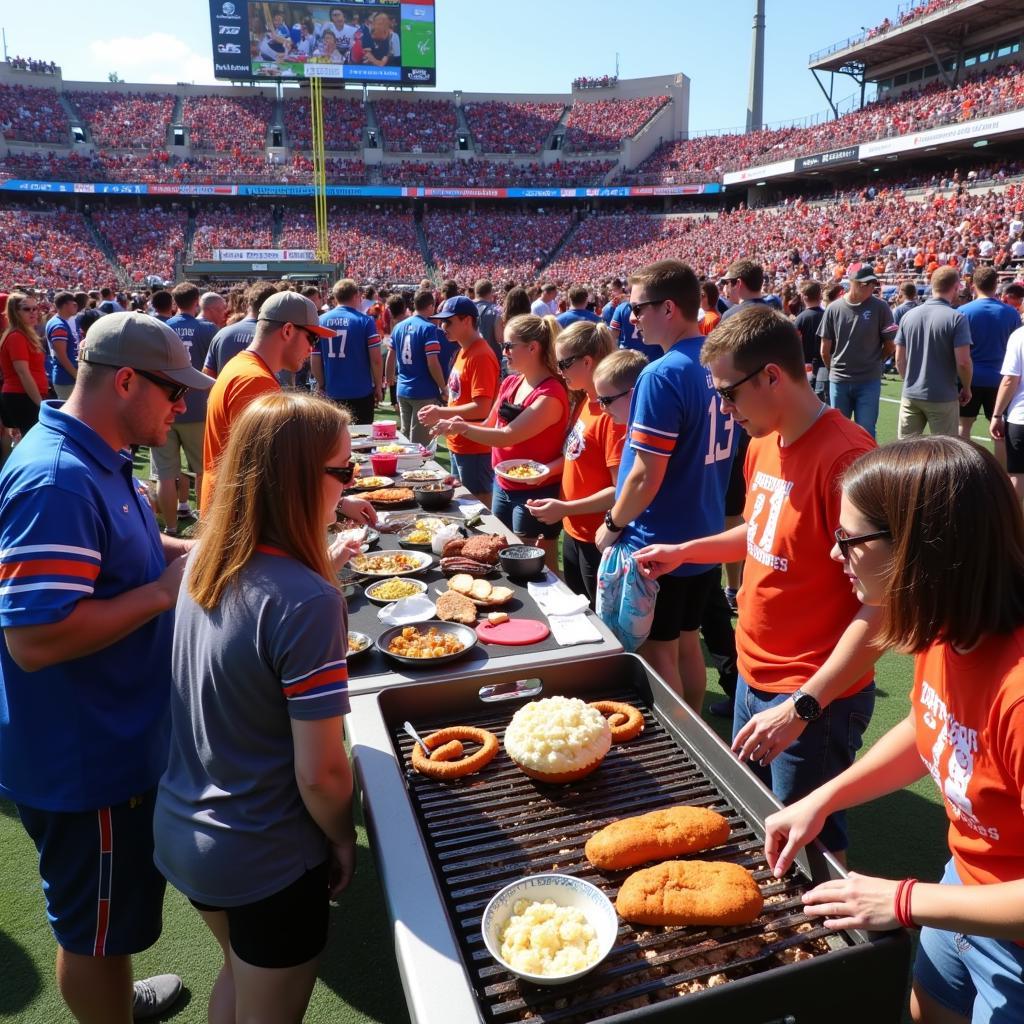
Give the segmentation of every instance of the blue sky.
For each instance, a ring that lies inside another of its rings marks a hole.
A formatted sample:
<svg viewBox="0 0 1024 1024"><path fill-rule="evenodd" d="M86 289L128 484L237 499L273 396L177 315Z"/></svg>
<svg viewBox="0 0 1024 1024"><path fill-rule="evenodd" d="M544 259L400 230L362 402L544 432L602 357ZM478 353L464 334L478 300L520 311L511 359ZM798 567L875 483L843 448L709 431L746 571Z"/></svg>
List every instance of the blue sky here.
<svg viewBox="0 0 1024 1024"><path fill-rule="evenodd" d="M445 90L531 92L565 92L575 76L612 73L618 52L620 76L633 77L682 71L691 78L690 131L742 126L745 117L754 1L720 0L715 4L660 0L634 9L618 0L514 0L509 4L486 0L438 0L438 87ZM0 23L6 31L8 54L54 59L68 78L102 80L114 69L128 82L213 82L208 0L178 0L172 5L145 0L103 0L91 7L69 0L47 0L44 11L29 4L3 4ZM895 15L899 0L862 0L858 5L810 4L803 0L767 0L765 119L768 123L799 118L826 110L826 102L805 65L810 53ZM835 96L838 100L857 91L851 79L838 77ZM75 31L49 31L48 26L73 26Z"/></svg>

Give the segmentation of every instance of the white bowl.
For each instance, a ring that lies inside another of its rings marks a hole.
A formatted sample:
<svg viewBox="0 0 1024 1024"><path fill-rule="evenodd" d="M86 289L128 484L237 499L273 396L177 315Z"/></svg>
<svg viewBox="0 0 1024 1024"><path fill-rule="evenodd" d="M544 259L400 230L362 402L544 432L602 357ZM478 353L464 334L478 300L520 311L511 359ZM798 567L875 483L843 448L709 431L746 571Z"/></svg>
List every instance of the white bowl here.
<svg viewBox="0 0 1024 1024"><path fill-rule="evenodd" d="M582 879L560 873L552 873L525 877L504 887L490 901L484 911L482 919L482 935L488 951L507 971L532 983L547 986L567 983L586 975L605 959L615 943L619 925L617 914L610 900L594 885ZM534 902L550 899L560 906L577 908L582 911L596 932L599 945L599 955L593 964L582 970L569 975L557 976L536 975L516 970L500 955L500 934L513 914L515 902L523 899Z"/></svg>

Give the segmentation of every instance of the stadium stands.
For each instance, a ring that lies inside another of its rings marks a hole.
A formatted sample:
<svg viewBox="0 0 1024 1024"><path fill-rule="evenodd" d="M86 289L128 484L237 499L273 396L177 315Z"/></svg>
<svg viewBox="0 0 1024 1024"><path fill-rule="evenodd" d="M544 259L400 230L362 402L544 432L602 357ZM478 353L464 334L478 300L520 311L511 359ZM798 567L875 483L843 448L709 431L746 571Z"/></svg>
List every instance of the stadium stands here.
<svg viewBox="0 0 1024 1024"><path fill-rule="evenodd" d="M573 106L567 121L566 142L568 147L578 152L611 152L619 149L623 139L635 135L652 116L670 100L667 96L591 101L577 101Z"/></svg>
<svg viewBox="0 0 1024 1024"><path fill-rule="evenodd" d="M184 103L183 120L188 129L192 148L222 152L263 149L266 141L267 126L273 111L271 100L264 94L255 94L242 97L230 96L187 96Z"/></svg>
<svg viewBox="0 0 1024 1024"><path fill-rule="evenodd" d="M115 283L115 274L103 252L97 248L81 214L64 209L16 207L4 204L0 209L4 230L0 232L0 281L6 290L18 283L56 289L82 284L89 287Z"/></svg>
<svg viewBox="0 0 1024 1024"><path fill-rule="evenodd" d="M167 93L103 92L72 91L65 94L88 125L94 142L100 146L112 148L161 149L166 145L167 130L173 114L175 103L173 95Z"/></svg>
<svg viewBox="0 0 1024 1024"><path fill-rule="evenodd" d="M325 97L323 104L325 148L330 151L350 151L362 148L362 136L366 123L366 113L363 105L360 101ZM284 99L284 121L289 143L293 148L309 150L312 146L311 108L308 98L302 97Z"/></svg>
<svg viewBox="0 0 1024 1024"><path fill-rule="evenodd" d="M272 207L253 202L241 204L224 205L216 209L205 208L196 214L196 229L192 246L192 258L196 260L213 260L213 250L219 248L271 248L273 241Z"/></svg>
<svg viewBox="0 0 1024 1024"><path fill-rule="evenodd" d="M447 100L430 100L415 102L388 99L374 101L374 108L381 130L385 148L390 151L419 153L424 152L434 153L449 152L454 149L457 118L454 104Z"/></svg>
<svg viewBox="0 0 1024 1024"><path fill-rule="evenodd" d="M482 152L495 153L534 153L540 151L545 140L558 123L565 108L559 103L485 101L465 103L463 109L475 141Z"/></svg>
<svg viewBox="0 0 1024 1024"><path fill-rule="evenodd" d="M595 185L615 166L615 160L578 160L560 161L546 165L536 161L528 164L472 159L467 160L447 161L405 161L380 165L382 178L386 184L494 187L529 186L535 187L556 186L561 187Z"/></svg>
<svg viewBox="0 0 1024 1024"><path fill-rule="evenodd" d="M0 84L0 132L9 141L60 144L68 144L70 140L70 123L56 91L52 89Z"/></svg>
<svg viewBox="0 0 1024 1024"><path fill-rule="evenodd" d="M132 208L100 209L92 211L92 221L114 252L119 262L131 279L138 281L155 274L165 279L174 279L175 258L184 252L188 214L182 209L166 210L159 205L142 210Z"/></svg>

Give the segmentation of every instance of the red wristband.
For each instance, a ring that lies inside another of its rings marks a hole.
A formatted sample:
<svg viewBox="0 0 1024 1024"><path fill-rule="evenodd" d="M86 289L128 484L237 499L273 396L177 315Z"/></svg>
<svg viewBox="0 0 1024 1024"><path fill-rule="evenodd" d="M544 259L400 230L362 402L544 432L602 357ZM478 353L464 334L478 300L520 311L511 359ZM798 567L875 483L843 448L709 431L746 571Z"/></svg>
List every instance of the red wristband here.
<svg viewBox="0 0 1024 1024"><path fill-rule="evenodd" d="M905 878L899 882L894 898L893 913L898 924L903 927L906 927L902 915L902 900L903 894L909 880Z"/></svg>
<svg viewBox="0 0 1024 1024"><path fill-rule="evenodd" d="M909 878L903 896L903 910L904 926L910 928L916 927L912 914L911 907L911 897L914 887L918 881L916 878Z"/></svg>

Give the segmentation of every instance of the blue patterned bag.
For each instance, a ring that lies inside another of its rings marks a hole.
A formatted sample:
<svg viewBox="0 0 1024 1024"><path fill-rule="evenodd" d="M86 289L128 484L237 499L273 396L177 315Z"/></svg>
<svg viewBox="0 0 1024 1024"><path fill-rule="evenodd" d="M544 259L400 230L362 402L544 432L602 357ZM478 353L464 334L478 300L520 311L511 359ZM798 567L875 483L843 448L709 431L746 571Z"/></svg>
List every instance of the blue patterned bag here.
<svg viewBox="0 0 1024 1024"><path fill-rule="evenodd" d="M599 617L620 641L628 652L635 652L647 638L653 622L655 602L659 589L659 584L643 575L625 544L618 543L605 550L599 567L597 581L596 611Z"/></svg>

